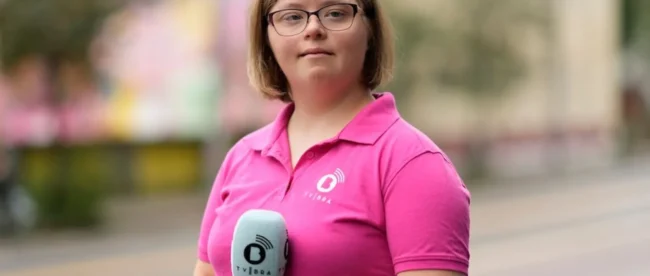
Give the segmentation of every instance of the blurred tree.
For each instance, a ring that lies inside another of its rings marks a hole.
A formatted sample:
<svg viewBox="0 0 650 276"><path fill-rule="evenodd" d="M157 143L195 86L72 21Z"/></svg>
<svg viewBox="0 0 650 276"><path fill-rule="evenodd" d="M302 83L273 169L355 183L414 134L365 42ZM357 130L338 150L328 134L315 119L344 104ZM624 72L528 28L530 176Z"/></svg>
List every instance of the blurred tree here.
<svg viewBox="0 0 650 276"><path fill-rule="evenodd" d="M49 85L55 99L63 97L59 75L64 64L69 63L79 65L90 73L92 72L88 52L91 44L104 19L123 4L127 0L0 0L0 60L5 70L11 74L11 69L24 59L37 55L46 62ZM103 179L82 178L91 171L72 168L77 154L67 147L55 147L54 161L50 163L57 173L47 180L47 184L31 191L37 198L42 218L51 220L47 224L65 226L87 226L97 223L101 214L99 207L103 187L99 182ZM35 183L24 183L29 186Z"/></svg>
<svg viewBox="0 0 650 276"><path fill-rule="evenodd" d="M638 0L622 0L621 3L622 9L621 7L622 30L622 42L624 46L628 46L633 39L635 26L637 25L636 22L638 17L637 14L637 7L641 1Z"/></svg>
<svg viewBox="0 0 650 276"><path fill-rule="evenodd" d="M650 1L644 0L622 0L621 5L621 25L624 75L622 86L622 103L623 119L622 140L621 147L623 156L638 154L645 148L650 137L650 83L648 79L650 72Z"/></svg>
<svg viewBox="0 0 650 276"><path fill-rule="evenodd" d="M415 66L416 60L421 58L418 54L421 48L428 46L433 37L437 37L440 35L437 26L423 15L416 14L411 11L391 6L390 10L391 22L393 26L396 46L395 71L395 76L388 85L387 90L392 91L398 99L405 98L409 95L408 91L412 91L417 87L420 80L417 66ZM393 5L392 0L388 5ZM397 101L400 103L406 102L404 101Z"/></svg>
<svg viewBox="0 0 650 276"><path fill-rule="evenodd" d="M622 41L625 48L632 49L646 56L650 61L650 1L644 0L622 0L622 28L623 36Z"/></svg>
<svg viewBox="0 0 650 276"><path fill-rule="evenodd" d="M54 82L60 65L65 61L81 64L88 65L88 52L89 46L102 22L108 15L122 4L126 0L0 0L0 41L2 41L0 57L5 70L10 70L23 58L34 55L43 57L47 62Z"/></svg>
<svg viewBox="0 0 650 276"><path fill-rule="evenodd" d="M547 17L546 0L456 0L451 4L455 13L444 20L438 20L420 10L406 9L396 6L390 9L397 40L397 59L395 80L387 87L401 98L406 98L410 92L418 87L440 87L447 91L461 91L466 93L471 101L476 116L469 142L469 152L468 177L482 177L485 173L485 160L488 140L485 135L487 124L481 118L490 112L491 106L518 81L526 75L527 63L521 51L520 37L534 27L544 27ZM402 5L393 2L389 5Z"/></svg>

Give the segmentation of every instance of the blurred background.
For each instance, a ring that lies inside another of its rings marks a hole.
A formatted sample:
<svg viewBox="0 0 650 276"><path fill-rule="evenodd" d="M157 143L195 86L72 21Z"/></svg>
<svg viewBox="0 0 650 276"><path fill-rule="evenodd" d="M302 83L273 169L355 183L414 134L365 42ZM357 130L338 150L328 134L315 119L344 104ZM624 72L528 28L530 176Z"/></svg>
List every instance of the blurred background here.
<svg viewBox="0 0 650 276"><path fill-rule="evenodd" d="M271 121L282 104L263 100L249 85L246 73L247 13L249 0L0 0L0 275L190 275L196 258L196 243L201 216L210 186L226 150L243 135ZM650 33L650 0L404 0L386 2L397 36L397 69L394 81L382 89L395 93L402 115L428 135L451 156L472 192L472 275L650 275Z"/></svg>

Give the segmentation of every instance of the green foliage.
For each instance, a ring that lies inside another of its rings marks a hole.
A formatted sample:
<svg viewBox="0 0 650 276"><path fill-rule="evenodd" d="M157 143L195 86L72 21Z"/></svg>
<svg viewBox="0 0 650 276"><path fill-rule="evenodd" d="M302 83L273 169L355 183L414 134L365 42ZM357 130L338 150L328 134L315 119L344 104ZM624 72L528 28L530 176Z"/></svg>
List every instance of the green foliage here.
<svg viewBox="0 0 650 276"><path fill-rule="evenodd" d="M487 101L500 98L499 95L508 91L511 86L527 74L527 61L522 50L521 37L538 28L543 34L547 21L549 2L545 0L455 0L446 2L455 13L440 12L435 15L426 13L422 10L400 8L400 2L394 2L390 12L397 40L397 59L395 79L388 88L398 97L403 98L418 87L435 87L445 91L464 92L471 98L474 105L475 115L479 118L490 105L483 104ZM484 136L484 123L478 118L471 130L476 133L470 137L466 178L482 178L487 174L486 161L486 149L488 144ZM426 5L427 1L421 1L421 5ZM444 19L434 17L444 15Z"/></svg>
<svg viewBox="0 0 650 276"><path fill-rule="evenodd" d="M64 61L70 61L80 64L88 64L88 52L91 44L104 19L126 1L122 0L0 0L0 58L3 68L9 70L23 58L33 55L44 57L48 61L53 86L58 88L56 77L59 65ZM27 162L33 162L37 170L28 172L28 176L22 179L36 199L42 224L53 227L82 226L93 226L101 221L102 203L109 178L104 169L105 165L99 160L105 160L99 152L93 149L74 151L58 147L27 152Z"/></svg>
<svg viewBox="0 0 650 276"><path fill-rule="evenodd" d="M623 38L622 36L623 47L632 49L646 56L650 61L650 1L644 0L622 0L622 26Z"/></svg>
<svg viewBox="0 0 650 276"><path fill-rule="evenodd" d="M436 26L428 24L423 24L425 19L420 16L412 14L407 11L401 11L394 9L391 17L396 40L395 59L395 77L387 88L394 93L397 98L408 91L412 91L417 86L417 68L413 65L414 61L418 58L417 54L419 49L430 42L428 36L434 35L437 31Z"/></svg>
<svg viewBox="0 0 650 276"><path fill-rule="evenodd" d="M35 200L38 207L39 221L40 226L51 228L80 227L91 227L98 226L103 220L103 201L108 193L109 183L114 183L116 176L111 169L111 152L106 148L89 146L72 148L57 146L56 147L23 149L21 167L30 169L22 171L21 182L25 184Z"/></svg>
<svg viewBox="0 0 650 276"><path fill-rule="evenodd" d="M637 7L641 2L637 0L623 0L621 2L622 6L621 10L622 26L622 42L624 46L629 46L634 39L635 34L635 29L638 16Z"/></svg>
<svg viewBox="0 0 650 276"><path fill-rule="evenodd" d="M517 39L529 26L543 26L545 19L540 9L546 1L496 0L458 0L453 3L459 12L448 22L435 19L418 11L403 9L391 9L392 21L397 39L397 53L396 76L389 88L397 93L407 93L418 85L441 86L463 91L475 97L484 99L506 91L509 86L525 75L526 71L525 61L517 46Z"/></svg>
<svg viewBox="0 0 650 276"><path fill-rule="evenodd" d="M3 65L10 68L23 57L34 54L40 54L51 60L58 61L63 60L86 61L89 46L96 32L107 15L121 5L121 0L5 0L0 2L0 32L2 45L1 52L1 58Z"/></svg>

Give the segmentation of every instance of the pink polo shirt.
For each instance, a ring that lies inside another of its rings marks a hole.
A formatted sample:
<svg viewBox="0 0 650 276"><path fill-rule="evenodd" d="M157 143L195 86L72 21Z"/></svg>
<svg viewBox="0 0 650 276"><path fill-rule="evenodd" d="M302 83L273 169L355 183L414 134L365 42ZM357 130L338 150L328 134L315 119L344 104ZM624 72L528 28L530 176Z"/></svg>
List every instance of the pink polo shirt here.
<svg viewBox="0 0 650 276"><path fill-rule="evenodd" d="M292 171L286 128L293 106L289 104L271 124L243 138L229 151L215 180L205 212L200 232L198 258L212 265L217 276L231 275L230 260L230 246L236 221L246 210L259 208L280 212L286 220L290 242L290 255L286 275L291 276L371 276L394 275L403 271L432 269L449 270L467 273L469 264L469 215L470 195L447 156L426 136L402 119L397 111L394 98L390 93L375 94L377 99L366 107L335 137L314 146L307 151Z"/></svg>

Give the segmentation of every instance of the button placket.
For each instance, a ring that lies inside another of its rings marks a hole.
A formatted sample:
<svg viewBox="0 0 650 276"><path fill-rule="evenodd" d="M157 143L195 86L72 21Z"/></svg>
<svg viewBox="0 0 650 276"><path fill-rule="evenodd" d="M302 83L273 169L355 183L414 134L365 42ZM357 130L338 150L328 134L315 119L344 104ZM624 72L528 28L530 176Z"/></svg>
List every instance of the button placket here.
<svg viewBox="0 0 650 276"><path fill-rule="evenodd" d="M288 180L286 185L281 189L279 196L280 201L284 200L287 195L288 195L289 189L291 189L292 183L294 178L293 173L291 176L290 174L289 180Z"/></svg>

